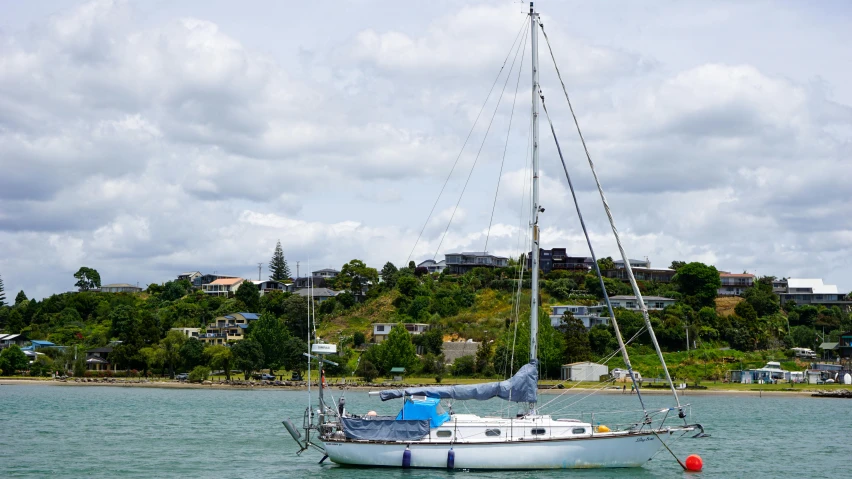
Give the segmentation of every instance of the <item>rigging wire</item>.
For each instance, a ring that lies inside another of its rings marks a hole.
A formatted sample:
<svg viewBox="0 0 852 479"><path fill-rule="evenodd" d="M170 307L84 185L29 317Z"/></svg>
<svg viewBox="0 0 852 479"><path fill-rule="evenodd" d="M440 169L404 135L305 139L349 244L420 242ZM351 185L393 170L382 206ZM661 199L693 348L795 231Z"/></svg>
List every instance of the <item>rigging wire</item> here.
<svg viewBox="0 0 852 479"><path fill-rule="evenodd" d="M524 35L524 43L520 48L523 52L521 56L516 83L516 86L509 119L503 153L499 170L497 184L495 191L494 200L485 242L484 252L488 252L488 244L490 236L490 231L493 223L494 213L496 209L496 204L498 197L503 170L507 152L510 135L519 86L521 74L523 70L523 62L525 55L525 50L526 42L528 37Z"/></svg>
<svg viewBox="0 0 852 479"><path fill-rule="evenodd" d="M680 417L686 421L683 409L680 404L679 398L658 342L654 333L647 310L636 282L629 261L622 245L618 231L615 225L613 217L598 177L586 143L582 133L565 85L557 65L553 51L543 25L539 18L539 23L564 94L567 102L589 165L593 176L620 253L625 263L625 268L642 312L643 318L664 371L667 380L678 407Z"/></svg>
<svg viewBox="0 0 852 479"><path fill-rule="evenodd" d="M519 44L514 57L505 81L500 95L497 100L491 119L486 130L479 148L472 164L468 175L458 199L442 236L436 249L433 260L437 259L438 254L460 204L482 151L495 118L506 89L509 79L519 52L521 48Z"/></svg>
<svg viewBox="0 0 852 479"><path fill-rule="evenodd" d="M625 364L628 369L633 386L636 392L643 410L646 410L645 405L638 387L626 349L623 345L623 339L621 335L603 279L584 219L577 198L575 191L555 130L553 123L548 111L543 94L539 88L539 95L541 99L543 109L555 142L557 150L569 187L578 216L590 253L592 257L593 263L611 319L619 344Z"/></svg>
<svg viewBox="0 0 852 479"><path fill-rule="evenodd" d="M525 18L505 58L480 109L468 134L438 195L408 257L405 264L408 264L420 240L451 177L474 130L483 111L495 87L518 40L528 26L527 20Z"/></svg>

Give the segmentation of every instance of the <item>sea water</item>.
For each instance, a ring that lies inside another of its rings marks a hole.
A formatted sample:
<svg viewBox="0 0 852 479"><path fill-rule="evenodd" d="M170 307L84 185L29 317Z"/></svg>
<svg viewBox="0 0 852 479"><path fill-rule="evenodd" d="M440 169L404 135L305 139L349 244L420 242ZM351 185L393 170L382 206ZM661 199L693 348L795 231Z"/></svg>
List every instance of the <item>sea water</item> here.
<svg viewBox="0 0 852 479"><path fill-rule="evenodd" d="M704 477L711 478L852 477L852 401L794 396L685 396L682 401L689 404L692 421L702 423L711 437L696 439L687 436L669 444L681 459L694 452L704 458L704 471L697 474L685 473L665 449L641 469L567 470L507 472L382 469L343 467L326 462L319 466L320 454L312 449L297 457L297 446L280 422L289 417L299 427L308 401L304 391L217 389L163 389L134 387L35 385L4 385L0 387L0 478L16 477L95 478L213 477L234 478L339 478L352 479L384 477L427 478L621 478ZM597 411L595 422L607 424L607 411L636 410L639 404L635 395L586 395L570 393L561 397L542 395L540 405L554 399L551 410L563 409L558 416L592 419L588 411ZM346 409L361 414L373 409L380 414L394 414L399 408L398 401L383 402L363 391L346 391ZM499 402L454 404L456 413L495 413ZM672 397L647 396L649 408L671 406ZM334 387L329 392L338 397L342 391Z"/></svg>

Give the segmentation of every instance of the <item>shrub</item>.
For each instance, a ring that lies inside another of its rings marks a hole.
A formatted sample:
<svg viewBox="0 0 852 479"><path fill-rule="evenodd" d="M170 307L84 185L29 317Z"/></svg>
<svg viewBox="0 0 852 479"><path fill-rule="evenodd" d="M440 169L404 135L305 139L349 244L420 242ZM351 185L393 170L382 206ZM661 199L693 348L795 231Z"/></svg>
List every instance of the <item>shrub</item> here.
<svg viewBox="0 0 852 479"><path fill-rule="evenodd" d="M452 372L453 376L459 376L470 375L474 373L475 359L473 355L458 357L454 362L452 366Z"/></svg>
<svg viewBox="0 0 852 479"><path fill-rule="evenodd" d="M379 373L377 369L373 363L365 359L361 361L361 362L356 372L357 375L367 382L371 382L378 377Z"/></svg>
<svg viewBox="0 0 852 479"><path fill-rule="evenodd" d="M201 382L208 379L211 372L210 368L203 366L197 366L189 373L188 380L191 382Z"/></svg>
<svg viewBox="0 0 852 479"><path fill-rule="evenodd" d="M354 333L353 339L353 343L354 347L358 347L363 345L365 342L365 334L359 331Z"/></svg>

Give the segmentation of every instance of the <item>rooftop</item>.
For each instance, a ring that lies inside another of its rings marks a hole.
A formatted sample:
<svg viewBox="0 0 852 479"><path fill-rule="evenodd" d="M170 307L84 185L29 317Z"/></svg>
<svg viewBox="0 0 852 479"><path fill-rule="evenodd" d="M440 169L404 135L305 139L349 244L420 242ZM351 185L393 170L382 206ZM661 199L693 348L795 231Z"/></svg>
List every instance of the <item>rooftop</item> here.
<svg viewBox="0 0 852 479"><path fill-rule="evenodd" d="M339 292L326 288L302 288L295 291L295 293L301 296L327 297L333 297L339 294ZM310 293L312 289L313 293Z"/></svg>
<svg viewBox="0 0 852 479"><path fill-rule="evenodd" d="M131 288L137 288L138 286L132 284L124 283L115 283L113 284L106 284L101 286L101 288L120 288L118 287L126 288L130 287Z"/></svg>
<svg viewBox="0 0 852 479"><path fill-rule="evenodd" d="M215 285L232 285L244 281L242 278L234 277L229 277L225 278L219 278L208 284Z"/></svg>
<svg viewBox="0 0 852 479"><path fill-rule="evenodd" d="M741 274L737 274L725 272L720 272L720 277L741 278L754 278L755 276L756 275L745 273Z"/></svg>
<svg viewBox="0 0 852 479"><path fill-rule="evenodd" d="M836 285L824 285L822 279L810 279L790 278L787 280L788 288L811 288L814 294L838 294L838 290Z"/></svg>

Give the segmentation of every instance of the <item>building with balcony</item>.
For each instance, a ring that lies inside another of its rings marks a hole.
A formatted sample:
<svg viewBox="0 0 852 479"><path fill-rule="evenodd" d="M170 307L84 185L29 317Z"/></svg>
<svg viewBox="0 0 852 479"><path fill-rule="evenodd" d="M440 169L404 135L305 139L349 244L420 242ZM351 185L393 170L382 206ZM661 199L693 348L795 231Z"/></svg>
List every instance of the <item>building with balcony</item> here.
<svg viewBox="0 0 852 479"><path fill-rule="evenodd" d="M235 294L240 285L247 280L237 277L229 277L227 278L219 278L207 284L202 284L202 291L207 294L219 296L227 296L233 293Z"/></svg>
<svg viewBox="0 0 852 479"><path fill-rule="evenodd" d="M594 262L591 257L581 256L571 256L567 254L566 248L560 248L544 249L540 248L539 253L539 268L543 275L555 270L560 270L579 271L586 272L591 270L594 266ZM526 255L526 266L529 270L532 266L531 262L532 252Z"/></svg>
<svg viewBox="0 0 852 479"><path fill-rule="evenodd" d="M508 258L492 255L485 252L463 252L461 253L451 253L445 254L445 263L450 274L464 274L477 267L487 267L492 268L508 266Z"/></svg>
<svg viewBox="0 0 852 479"><path fill-rule="evenodd" d="M717 292L717 296L738 296L743 294L748 288L753 287L755 276L752 274L745 273L741 274L735 274L727 272L720 272L721 285Z"/></svg>
<svg viewBox="0 0 852 479"><path fill-rule="evenodd" d="M629 259L629 263L632 268L641 268L650 269L651 267L651 262L647 257L643 260ZM622 259L614 260L615 268L618 269L625 269L625 264Z"/></svg>
<svg viewBox="0 0 852 479"><path fill-rule="evenodd" d="M777 280L773 282L773 289L779 297L782 305L789 301L793 301L799 305L821 305L830 307L836 305L848 311L852 305L852 301L847 301L845 295L839 292L836 285L828 285L823 283L822 279L811 279L789 278L788 279Z"/></svg>
<svg viewBox="0 0 852 479"><path fill-rule="evenodd" d="M131 284L125 283L118 283L116 284L110 284L104 285L99 288L99 291L103 293L138 293L142 291L142 288Z"/></svg>
<svg viewBox="0 0 852 479"><path fill-rule="evenodd" d="M373 342L379 343L385 340L393 327L399 323L373 323ZM403 325L408 332L413 335L418 335L428 330L429 328L429 324L421 323L403 323Z"/></svg>
<svg viewBox="0 0 852 479"><path fill-rule="evenodd" d="M551 307L550 321L553 327L560 327L563 323L562 317L566 312L570 312L574 317L580 320L588 330L595 326L600 324L604 325L608 325L609 317L601 317L599 314L600 308L594 306L576 305L555 305Z"/></svg>
<svg viewBox="0 0 852 479"><path fill-rule="evenodd" d="M184 328L171 328L171 331L178 331L182 334L188 338L194 338L192 337L198 338L199 336L200 328L182 327Z"/></svg>
<svg viewBox="0 0 852 479"><path fill-rule="evenodd" d="M622 308L634 311L640 311L640 309L635 295L618 295L609 297L612 308ZM676 299L656 296L643 296L644 303L649 311L656 310L661 310L676 303ZM602 302L597 308L605 309L606 305Z"/></svg>
<svg viewBox="0 0 852 479"><path fill-rule="evenodd" d="M631 267L635 279L640 281L666 283L670 283L677 272L671 269L663 268L656 269L641 267ZM630 282L626 269L622 267L610 270L605 270L601 272L604 277L615 279L626 282Z"/></svg>
<svg viewBox="0 0 852 479"><path fill-rule="evenodd" d="M205 332L198 335L198 339L207 345L225 345L229 342L244 340L249 324L259 318L259 315L255 313L242 312L240 313L235 313L217 318L205 328Z"/></svg>
<svg viewBox="0 0 852 479"><path fill-rule="evenodd" d="M261 296L267 293L275 291L286 292L292 292L293 288L292 283L288 284L280 281L270 280L261 281L255 280L250 281L258 287Z"/></svg>

